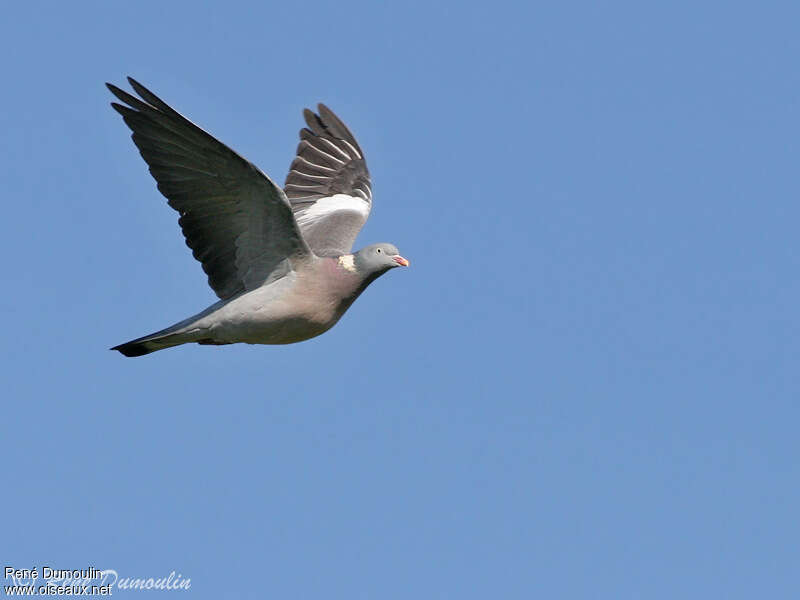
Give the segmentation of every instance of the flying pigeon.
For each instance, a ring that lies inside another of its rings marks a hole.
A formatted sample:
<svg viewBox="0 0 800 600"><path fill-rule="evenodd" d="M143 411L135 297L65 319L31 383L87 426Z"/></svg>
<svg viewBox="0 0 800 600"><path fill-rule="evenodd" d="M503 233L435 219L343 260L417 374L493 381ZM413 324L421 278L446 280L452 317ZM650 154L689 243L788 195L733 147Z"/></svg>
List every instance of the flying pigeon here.
<svg viewBox="0 0 800 600"><path fill-rule="evenodd" d="M169 205L179 213L179 223L192 254L202 265L210 285L220 300L201 312L167 328L112 348L131 358L185 343L222 345L242 342L252 344L289 344L313 338L330 329L371 282L392 268L410 264L391 243L373 244L353 253L351 249L357 235L369 216L372 202L371 180L361 148L347 126L325 105L319 104L317 113L304 109L307 127L300 130L300 141L283 190L260 169L177 112L136 80L127 78L138 98L109 83L105 85L123 104L111 103L132 131L132 138Z"/></svg>

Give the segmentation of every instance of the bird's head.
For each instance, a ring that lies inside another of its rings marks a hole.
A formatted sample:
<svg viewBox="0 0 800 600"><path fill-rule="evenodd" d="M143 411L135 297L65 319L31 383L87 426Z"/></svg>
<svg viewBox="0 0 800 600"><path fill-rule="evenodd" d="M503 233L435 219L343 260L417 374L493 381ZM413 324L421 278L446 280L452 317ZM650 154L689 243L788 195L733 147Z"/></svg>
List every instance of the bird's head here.
<svg viewBox="0 0 800 600"><path fill-rule="evenodd" d="M409 261L401 256L394 245L386 243L379 243L365 247L354 254L354 262L356 267L359 272L367 274L381 274L392 268L400 266L409 266Z"/></svg>

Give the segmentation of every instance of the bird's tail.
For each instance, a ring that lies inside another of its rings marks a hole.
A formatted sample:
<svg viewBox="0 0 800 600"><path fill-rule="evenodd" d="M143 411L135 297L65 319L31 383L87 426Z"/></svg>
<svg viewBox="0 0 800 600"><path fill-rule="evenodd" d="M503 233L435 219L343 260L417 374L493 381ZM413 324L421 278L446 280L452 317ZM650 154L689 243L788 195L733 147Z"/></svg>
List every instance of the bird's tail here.
<svg viewBox="0 0 800 600"><path fill-rule="evenodd" d="M172 335L168 335L163 337L157 337L147 336L113 347L112 350L117 350L126 356L143 356L157 350L162 350L187 343L184 341L176 341L169 339L179 337Z"/></svg>
<svg viewBox="0 0 800 600"><path fill-rule="evenodd" d="M226 301L220 301L199 313L162 330L130 341L111 348L128 357L142 356L160 350L188 343L213 344L223 344L212 339L207 330L200 326L199 320L219 309Z"/></svg>
<svg viewBox="0 0 800 600"><path fill-rule="evenodd" d="M201 336L197 335L201 330L191 327L199 317L204 316L209 310L199 314L159 331L130 341L111 348L111 350L116 350L128 357L142 356L153 352L182 344L198 341Z"/></svg>
<svg viewBox="0 0 800 600"><path fill-rule="evenodd" d="M127 357L136 357L145 355L160 350L186 343L187 341L184 336L173 334L162 335L156 334L151 334L116 346L110 349L118 351Z"/></svg>

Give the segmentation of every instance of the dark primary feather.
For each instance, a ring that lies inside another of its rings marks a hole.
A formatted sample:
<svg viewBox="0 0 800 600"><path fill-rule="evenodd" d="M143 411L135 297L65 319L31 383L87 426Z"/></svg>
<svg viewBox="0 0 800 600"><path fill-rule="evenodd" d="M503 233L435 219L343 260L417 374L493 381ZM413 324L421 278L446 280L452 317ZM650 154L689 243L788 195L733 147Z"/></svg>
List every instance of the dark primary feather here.
<svg viewBox="0 0 800 600"><path fill-rule="evenodd" d="M310 252L300 232L284 193L258 168L181 115L135 80L127 78L140 99L108 83L110 91L126 105L111 103L133 132L132 137L169 205L180 213L179 224L195 258L201 262L211 287L222 300L243 291L257 288L266 281L279 277L288 270L292 259L302 259Z"/></svg>
<svg viewBox="0 0 800 600"><path fill-rule="evenodd" d="M367 203L371 201L371 181L362 150L351 132L338 117L323 104L318 104L319 116L308 109L304 109L304 117L308 126L300 131L300 142L284 186L285 192L293 207L298 207L316 199L340 193L363 198Z"/></svg>

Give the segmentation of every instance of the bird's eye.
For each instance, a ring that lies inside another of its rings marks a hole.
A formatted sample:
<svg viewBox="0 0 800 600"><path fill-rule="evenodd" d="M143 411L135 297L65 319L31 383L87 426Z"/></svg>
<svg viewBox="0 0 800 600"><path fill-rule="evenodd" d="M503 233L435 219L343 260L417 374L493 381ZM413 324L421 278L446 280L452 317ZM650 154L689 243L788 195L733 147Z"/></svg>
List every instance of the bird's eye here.
<svg viewBox="0 0 800 600"><path fill-rule="evenodd" d="M380 248L378 248L377 251L377 253L382 253L382 249Z"/></svg>

